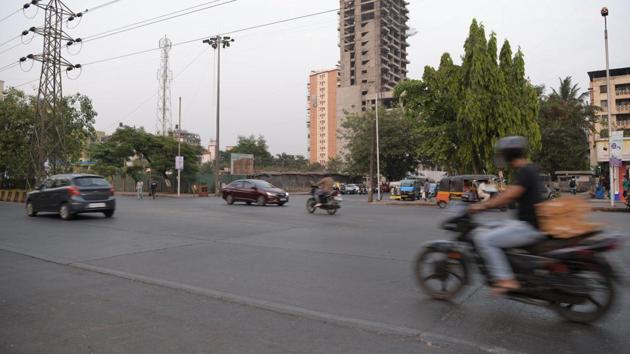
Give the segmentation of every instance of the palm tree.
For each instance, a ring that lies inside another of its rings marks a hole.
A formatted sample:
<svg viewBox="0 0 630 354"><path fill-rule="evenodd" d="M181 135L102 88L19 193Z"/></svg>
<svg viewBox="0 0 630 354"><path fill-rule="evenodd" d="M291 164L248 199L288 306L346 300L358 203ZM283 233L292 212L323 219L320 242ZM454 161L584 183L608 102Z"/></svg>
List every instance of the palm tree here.
<svg viewBox="0 0 630 354"><path fill-rule="evenodd" d="M559 79L559 89L552 89L549 95L541 95L539 122L542 138L542 148L536 158L545 172L552 173L559 170L582 170L588 168L588 155L589 151L588 140L588 134L594 132L596 120L596 114L599 108L590 104L588 100L588 92L582 92L578 84L573 84L571 76Z"/></svg>

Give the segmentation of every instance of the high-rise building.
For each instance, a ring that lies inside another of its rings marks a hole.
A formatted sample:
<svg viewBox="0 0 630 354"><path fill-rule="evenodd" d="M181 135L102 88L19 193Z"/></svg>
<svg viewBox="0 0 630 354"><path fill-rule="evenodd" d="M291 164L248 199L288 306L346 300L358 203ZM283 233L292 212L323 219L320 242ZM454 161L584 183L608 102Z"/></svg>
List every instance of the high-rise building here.
<svg viewBox="0 0 630 354"><path fill-rule="evenodd" d="M308 92L308 121L307 121L309 145L309 161L312 163L319 163L325 166L330 159L336 156L337 150L337 88L339 69L332 69L323 71L314 71L309 75Z"/></svg>
<svg viewBox="0 0 630 354"><path fill-rule="evenodd" d="M339 25L340 41L340 79L338 93L338 113L341 118L343 111L354 113L367 110L373 106L378 91L385 104L392 98L393 89L399 82L406 78L408 61L407 60L408 15L407 4L406 0L340 0L340 21Z"/></svg>
<svg viewBox="0 0 630 354"><path fill-rule="evenodd" d="M622 153L622 158L624 162L623 167L624 172L630 162L630 138L625 138L625 136L630 136L630 67L610 69L610 88L607 87L606 80L606 70L601 70L588 72L590 80L590 85L589 90L591 103L602 108L598 113L598 122L606 122L608 110L611 109L612 131L623 130L624 132L624 141ZM608 129L606 124L596 123L595 131L591 133L589 137L590 153L590 162L591 166L596 166L599 164L605 164L609 161L608 148ZM610 92L611 103L608 102L608 88Z"/></svg>

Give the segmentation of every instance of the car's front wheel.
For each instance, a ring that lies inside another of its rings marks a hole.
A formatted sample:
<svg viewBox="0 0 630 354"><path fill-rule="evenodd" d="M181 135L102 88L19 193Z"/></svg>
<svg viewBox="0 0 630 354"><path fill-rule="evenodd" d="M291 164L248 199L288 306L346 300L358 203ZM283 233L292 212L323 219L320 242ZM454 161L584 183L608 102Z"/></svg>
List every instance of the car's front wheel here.
<svg viewBox="0 0 630 354"><path fill-rule="evenodd" d="M232 195L230 194L228 194L225 199L227 204L230 205L232 205L234 203L234 199Z"/></svg>
<svg viewBox="0 0 630 354"><path fill-rule="evenodd" d="M113 210L108 210L104 212L103 212L106 218L111 218L114 214L114 210L112 209Z"/></svg>
<svg viewBox="0 0 630 354"><path fill-rule="evenodd" d="M60 206L59 212L61 219L66 220L71 220L73 217L73 215L67 203L65 203Z"/></svg>
<svg viewBox="0 0 630 354"><path fill-rule="evenodd" d="M28 201L26 207L26 212L28 216L33 217L37 216L37 212L34 207L31 201Z"/></svg>
<svg viewBox="0 0 630 354"><path fill-rule="evenodd" d="M265 206L266 204L266 199L265 197L261 195L262 196L258 196L256 204L258 205L256 206Z"/></svg>

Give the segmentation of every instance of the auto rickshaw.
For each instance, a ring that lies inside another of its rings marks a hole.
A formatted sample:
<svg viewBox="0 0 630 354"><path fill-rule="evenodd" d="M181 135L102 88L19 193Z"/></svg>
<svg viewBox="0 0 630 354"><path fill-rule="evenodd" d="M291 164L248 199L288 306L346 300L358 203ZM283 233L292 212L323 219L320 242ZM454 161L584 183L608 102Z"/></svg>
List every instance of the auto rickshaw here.
<svg viewBox="0 0 630 354"><path fill-rule="evenodd" d="M497 179L497 176L493 175L462 175L458 176L445 177L440 181L436 199L437 204L439 208L445 208L448 204L450 200L458 200L467 199L467 201L475 201L475 196L471 199L468 193L477 194L473 192L477 186L473 186L473 181L480 182L489 182Z"/></svg>

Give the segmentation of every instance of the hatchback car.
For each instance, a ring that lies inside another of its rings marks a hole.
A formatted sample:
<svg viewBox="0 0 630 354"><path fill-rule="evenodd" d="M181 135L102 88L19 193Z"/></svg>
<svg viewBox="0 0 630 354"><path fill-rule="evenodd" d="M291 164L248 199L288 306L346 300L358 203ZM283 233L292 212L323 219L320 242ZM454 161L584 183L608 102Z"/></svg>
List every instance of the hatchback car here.
<svg viewBox="0 0 630 354"><path fill-rule="evenodd" d="M57 175L47 178L44 183L37 187L36 190L27 194L26 203L26 211L29 216L35 216L40 212L58 212L61 218L65 220L72 219L74 215L81 213L101 212L108 218L114 216L115 206L114 188L102 177L97 175L79 174L68 174L64 175Z"/></svg>
<svg viewBox="0 0 630 354"><path fill-rule="evenodd" d="M237 201L244 202L248 204L255 203L260 206L263 206L267 204L276 204L281 206L289 202L289 193L263 180L250 179L234 181L225 187L222 192L223 199L230 205Z"/></svg>

